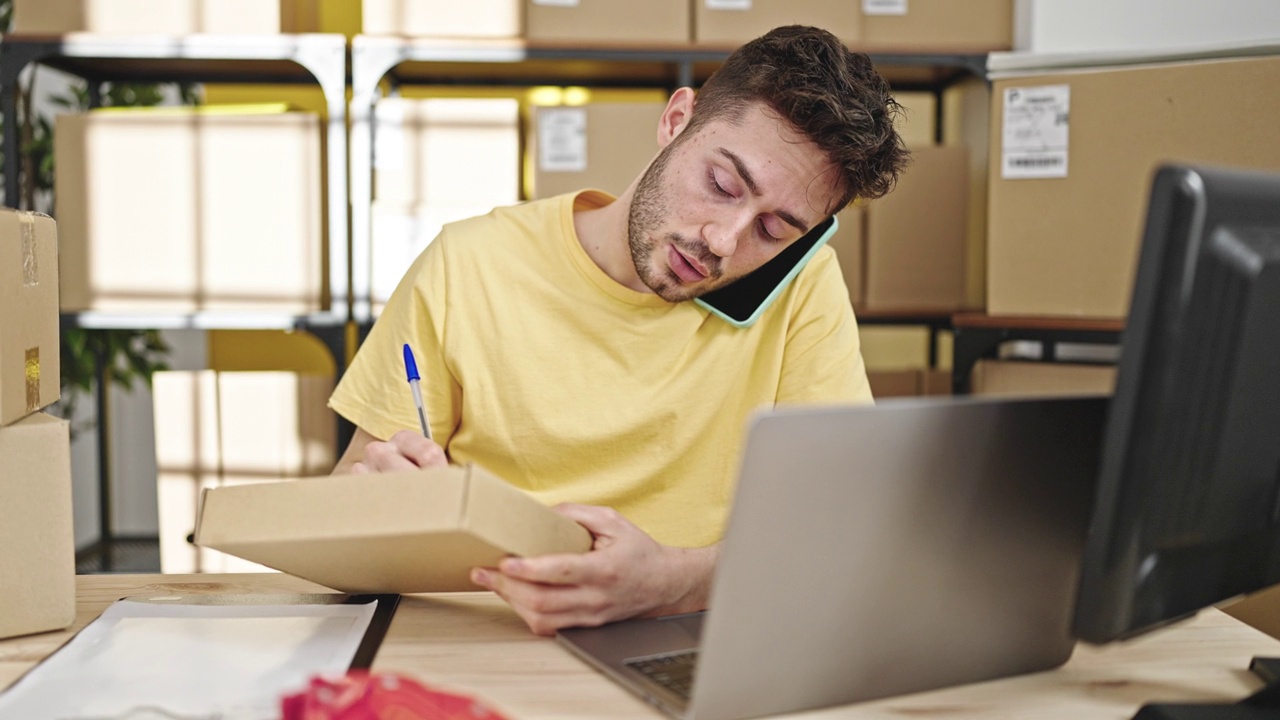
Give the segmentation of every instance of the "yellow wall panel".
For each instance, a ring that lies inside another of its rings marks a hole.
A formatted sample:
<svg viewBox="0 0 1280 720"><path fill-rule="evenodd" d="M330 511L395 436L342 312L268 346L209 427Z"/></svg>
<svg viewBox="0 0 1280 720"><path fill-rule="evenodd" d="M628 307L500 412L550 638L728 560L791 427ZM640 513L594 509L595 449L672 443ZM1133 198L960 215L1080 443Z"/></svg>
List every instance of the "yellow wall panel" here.
<svg viewBox="0 0 1280 720"><path fill-rule="evenodd" d="M208 332L208 368L220 371L290 371L305 374L335 375L337 365L323 342L314 336L304 332L241 330L218 330Z"/></svg>

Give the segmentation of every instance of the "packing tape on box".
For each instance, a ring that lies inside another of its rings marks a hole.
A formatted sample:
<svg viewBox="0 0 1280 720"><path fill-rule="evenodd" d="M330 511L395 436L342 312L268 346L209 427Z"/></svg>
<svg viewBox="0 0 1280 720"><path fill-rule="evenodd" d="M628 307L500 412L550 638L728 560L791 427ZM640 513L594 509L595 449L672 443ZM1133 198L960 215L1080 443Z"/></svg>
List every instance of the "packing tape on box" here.
<svg viewBox="0 0 1280 720"><path fill-rule="evenodd" d="M39 271L36 248L35 218L33 212L18 212L20 230L23 271L23 283L25 287L39 285Z"/></svg>
<svg viewBox="0 0 1280 720"><path fill-rule="evenodd" d="M25 368L26 408L27 412L34 412L42 406L40 399L40 370L39 347L32 347L25 350Z"/></svg>

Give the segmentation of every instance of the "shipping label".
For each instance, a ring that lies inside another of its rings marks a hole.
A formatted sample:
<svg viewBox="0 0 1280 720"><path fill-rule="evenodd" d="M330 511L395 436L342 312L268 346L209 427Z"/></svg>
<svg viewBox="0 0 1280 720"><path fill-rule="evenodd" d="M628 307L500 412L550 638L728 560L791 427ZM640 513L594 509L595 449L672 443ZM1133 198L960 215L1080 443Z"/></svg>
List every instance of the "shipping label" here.
<svg viewBox="0 0 1280 720"><path fill-rule="evenodd" d="M587 170L587 117L585 108L575 107L542 109L538 115L538 160L540 170L550 172L581 172Z"/></svg>
<svg viewBox="0 0 1280 720"><path fill-rule="evenodd" d="M1065 178L1068 174L1068 155L1070 86L1066 85L1007 88L1004 93L1003 135L1002 142L1002 179Z"/></svg>
<svg viewBox="0 0 1280 720"><path fill-rule="evenodd" d="M906 15L908 11L908 0L862 0L863 15Z"/></svg>

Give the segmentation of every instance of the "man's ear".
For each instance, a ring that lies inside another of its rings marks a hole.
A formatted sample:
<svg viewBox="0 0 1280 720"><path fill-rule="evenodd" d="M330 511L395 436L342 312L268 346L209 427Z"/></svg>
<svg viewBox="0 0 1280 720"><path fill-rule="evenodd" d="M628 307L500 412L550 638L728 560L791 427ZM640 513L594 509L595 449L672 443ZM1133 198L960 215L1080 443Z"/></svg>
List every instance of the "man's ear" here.
<svg viewBox="0 0 1280 720"><path fill-rule="evenodd" d="M692 115L696 98L696 91L686 86L675 91L670 98L661 116L657 134L657 140L660 148L665 148L685 129Z"/></svg>

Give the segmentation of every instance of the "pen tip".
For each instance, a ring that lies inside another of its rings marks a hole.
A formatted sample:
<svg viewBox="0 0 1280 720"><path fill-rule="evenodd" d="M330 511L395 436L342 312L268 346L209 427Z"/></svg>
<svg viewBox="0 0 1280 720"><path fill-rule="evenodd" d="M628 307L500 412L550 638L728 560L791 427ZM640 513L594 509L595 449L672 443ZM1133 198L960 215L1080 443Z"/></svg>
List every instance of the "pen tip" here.
<svg viewBox="0 0 1280 720"><path fill-rule="evenodd" d="M407 379L411 381L420 379L415 360L409 344L405 343L403 346L403 353L405 366L407 375Z"/></svg>

